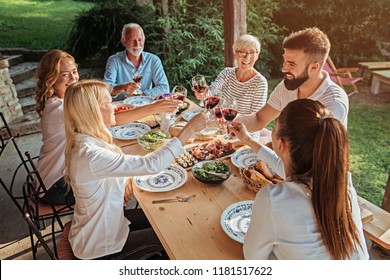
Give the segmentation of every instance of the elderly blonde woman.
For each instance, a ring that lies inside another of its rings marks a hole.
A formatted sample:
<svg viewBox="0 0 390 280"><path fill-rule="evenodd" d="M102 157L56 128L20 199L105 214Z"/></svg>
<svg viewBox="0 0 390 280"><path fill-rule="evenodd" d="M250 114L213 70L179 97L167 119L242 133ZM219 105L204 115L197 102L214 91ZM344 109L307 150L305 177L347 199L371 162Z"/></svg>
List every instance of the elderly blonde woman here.
<svg viewBox="0 0 390 280"><path fill-rule="evenodd" d="M130 155L124 154L114 143L111 135L107 127L115 125L114 107L109 91L109 87L106 83L95 80L85 80L69 86L65 94L64 103L66 138L66 148L65 152L66 166L65 180L69 183L76 199L74 215L69 235L69 239L75 256L81 259L88 259L103 258L107 259L122 258L130 251L140 245L158 242L157 237L151 228L138 225L140 220L146 220L145 216L135 210L123 210L123 198L131 194L132 190L130 181L127 177L157 173L170 165L172 161L184 151L183 145L193 134L206 126L206 113L199 114L189 121L177 137L172 139L163 147L144 156Z"/></svg>
<svg viewBox="0 0 390 280"><path fill-rule="evenodd" d="M227 67L221 71L214 82L212 82L208 89L213 94L221 94L221 98L233 98L237 101L238 113L245 115L249 115L258 111L266 104L267 98L268 84L266 78L257 71L254 66L260 55L261 47L260 41L254 36L247 34L238 37L232 46L236 65L235 67ZM262 142L266 142L270 141L270 132L265 130L260 133L266 137ZM193 87L195 94L198 99L204 99L204 93L197 92Z"/></svg>
<svg viewBox="0 0 390 280"><path fill-rule="evenodd" d="M266 104L268 85L266 78L257 71L254 67L255 62L259 59L261 44L257 38L251 35L245 34L247 35L242 35L234 42L233 47L234 56L237 66L235 67L227 67L219 73L215 81L211 83L208 90L212 93L219 94L220 92L223 98L230 97L236 99L238 104L238 112L241 114L250 114L256 112ZM202 99L204 98L204 94L194 91L197 98Z"/></svg>

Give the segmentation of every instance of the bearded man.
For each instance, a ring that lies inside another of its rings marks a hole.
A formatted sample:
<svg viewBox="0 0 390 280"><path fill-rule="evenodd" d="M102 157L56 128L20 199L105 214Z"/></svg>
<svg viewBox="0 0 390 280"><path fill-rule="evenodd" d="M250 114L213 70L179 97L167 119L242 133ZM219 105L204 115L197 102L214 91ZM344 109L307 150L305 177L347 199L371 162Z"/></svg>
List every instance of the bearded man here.
<svg viewBox="0 0 390 280"><path fill-rule="evenodd" d="M330 43L327 35L315 27L294 32L284 39L283 43L284 53L283 58L284 58L282 70L285 76L283 81L278 84L272 93L266 105L253 115L248 116L238 115L233 121L242 123L247 127L248 131L256 131L262 129L278 116L282 110L288 103L297 99L302 99L306 98L319 101L329 110L331 111L334 117L342 122L346 128L349 108L349 102L348 97L345 91L331 80L328 73L322 68L329 54L330 48Z"/></svg>
<svg viewBox="0 0 390 280"><path fill-rule="evenodd" d="M103 80L112 86L111 94L115 101L121 100L127 97L142 93L145 95L154 97L164 93L169 92L169 87L168 80L164 71L163 66L159 57L153 54L144 51L145 36L142 27L135 23L129 23L124 25L122 30L121 41L122 45L127 49L109 57L107 62Z"/></svg>

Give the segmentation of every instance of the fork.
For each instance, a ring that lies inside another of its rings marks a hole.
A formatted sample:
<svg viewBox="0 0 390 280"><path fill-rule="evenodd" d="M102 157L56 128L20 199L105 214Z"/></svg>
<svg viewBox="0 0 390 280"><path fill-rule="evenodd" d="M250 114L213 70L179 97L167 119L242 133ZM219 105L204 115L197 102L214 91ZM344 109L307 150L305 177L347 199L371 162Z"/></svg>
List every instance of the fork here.
<svg viewBox="0 0 390 280"><path fill-rule="evenodd" d="M169 202L186 202L195 197L197 196L194 193L193 195L186 197L179 197L167 199L157 200L153 200L152 203L153 204Z"/></svg>

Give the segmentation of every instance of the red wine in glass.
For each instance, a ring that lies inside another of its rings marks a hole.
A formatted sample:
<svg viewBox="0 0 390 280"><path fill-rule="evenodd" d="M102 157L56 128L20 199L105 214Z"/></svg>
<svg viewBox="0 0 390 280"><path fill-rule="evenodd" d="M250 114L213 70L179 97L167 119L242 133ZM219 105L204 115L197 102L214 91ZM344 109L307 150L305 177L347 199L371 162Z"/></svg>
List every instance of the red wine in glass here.
<svg viewBox="0 0 390 280"><path fill-rule="evenodd" d="M216 107L218 108L214 108L214 114L216 118L221 119L222 117L222 111L220 107Z"/></svg>
<svg viewBox="0 0 390 280"><path fill-rule="evenodd" d="M226 120L230 122L233 121L237 114L237 110L233 109L232 109L226 108L228 109L223 109L223 115Z"/></svg>
<svg viewBox="0 0 390 280"><path fill-rule="evenodd" d="M212 97L207 97L205 100L205 105L207 110L211 110L212 109L219 103L220 99L221 98L214 96L210 96Z"/></svg>
<svg viewBox="0 0 390 280"><path fill-rule="evenodd" d="M207 87L208 86L196 85L195 84L194 88L196 91L201 93L205 92L205 91Z"/></svg>
<svg viewBox="0 0 390 280"><path fill-rule="evenodd" d="M136 83L141 83L143 77L141 76L134 76L133 81Z"/></svg>
<svg viewBox="0 0 390 280"><path fill-rule="evenodd" d="M183 101L185 100L185 96L183 95L174 95L173 98L174 99L178 100Z"/></svg>

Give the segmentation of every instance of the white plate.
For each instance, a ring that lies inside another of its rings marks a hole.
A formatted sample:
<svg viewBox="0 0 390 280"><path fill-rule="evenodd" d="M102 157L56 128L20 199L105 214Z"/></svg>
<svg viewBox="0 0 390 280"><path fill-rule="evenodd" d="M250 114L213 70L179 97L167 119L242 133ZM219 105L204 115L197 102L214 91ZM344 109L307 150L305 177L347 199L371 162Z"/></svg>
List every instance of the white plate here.
<svg viewBox="0 0 390 280"><path fill-rule="evenodd" d="M188 175L187 171L183 168L177 165L171 165L164 170L159 173L151 175L141 176L134 177L134 182L140 189L151 192L165 192L173 190L178 188L182 186L188 179Z"/></svg>
<svg viewBox="0 0 390 280"><path fill-rule="evenodd" d="M249 227L251 220L253 201L251 200L244 200L246 201L241 201L233 204L227 207L223 212L221 216L221 227L230 238L241 243L244 243L245 235Z"/></svg>
<svg viewBox="0 0 390 280"><path fill-rule="evenodd" d="M243 167L247 167L252 164L257 162L258 161L257 154L253 152L254 151L250 148L245 148L243 149L238 150L231 156L231 160L234 165L238 168Z"/></svg>
<svg viewBox="0 0 390 280"><path fill-rule="evenodd" d="M135 139L139 136L142 135L151 130L152 129L148 126L142 123L131 123L123 125L113 127L112 126L111 131L112 136L116 139L125 140L130 140Z"/></svg>
<svg viewBox="0 0 390 280"><path fill-rule="evenodd" d="M199 113L204 111L204 109L194 109L196 110L187 111L187 112L182 115L184 116L182 116L184 120L188 121L194 117L195 115L199 114Z"/></svg>
<svg viewBox="0 0 390 280"><path fill-rule="evenodd" d="M136 107L138 107L146 105L152 103L154 100L154 98L147 96L131 96L133 97L129 97L124 100L123 101L124 104L130 104Z"/></svg>

